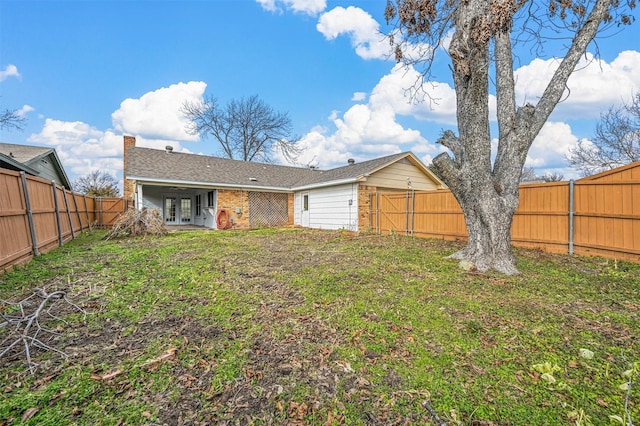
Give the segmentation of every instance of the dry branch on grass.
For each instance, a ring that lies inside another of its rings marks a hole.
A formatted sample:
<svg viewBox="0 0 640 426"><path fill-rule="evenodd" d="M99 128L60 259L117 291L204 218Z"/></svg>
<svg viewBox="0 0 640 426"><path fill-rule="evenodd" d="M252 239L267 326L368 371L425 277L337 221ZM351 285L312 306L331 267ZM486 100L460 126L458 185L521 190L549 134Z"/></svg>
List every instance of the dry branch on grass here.
<svg viewBox="0 0 640 426"><path fill-rule="evenodd" d="M121 216L117 220L108 234L103 238L106 240L113 238L146 235L164 235L168 232L163 219L160 215L158 209L148 209L144 208L140 210L134 209L129 209Z"/></svg>
<svg viewBox="0 0 640 426"><path fill-rule="evenodd" d="M18 302L11 302L0 299L0 335L7 333L0 342L0 358L11 355L20 356L23 352L32 375L39 364L33 361L31 355L34 349L56 352L67 358L67 354L48 344L55 336L61 335L47 326L47 321L57 321L67 324L63 319L54 314L60 314L65 306L71 306L86 318L86 312L68 299L65 291L56 291L49 293L43 289L37 289L33 294ZM60 304L60 300L67 304Z"/></svg>

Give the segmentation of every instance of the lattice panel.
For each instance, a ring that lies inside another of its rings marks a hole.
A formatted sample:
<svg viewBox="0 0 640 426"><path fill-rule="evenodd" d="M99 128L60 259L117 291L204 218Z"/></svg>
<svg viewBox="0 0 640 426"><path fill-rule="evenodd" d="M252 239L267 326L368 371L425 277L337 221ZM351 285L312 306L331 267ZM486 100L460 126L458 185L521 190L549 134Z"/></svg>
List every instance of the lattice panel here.
<svg viewBox="0 0 640 426"><path fill-rule="evenodd" d="M249 220L251 228L268 227L276 227L286 225L288 221L288 195L284 193L275 193L249 192Z"/></svg>

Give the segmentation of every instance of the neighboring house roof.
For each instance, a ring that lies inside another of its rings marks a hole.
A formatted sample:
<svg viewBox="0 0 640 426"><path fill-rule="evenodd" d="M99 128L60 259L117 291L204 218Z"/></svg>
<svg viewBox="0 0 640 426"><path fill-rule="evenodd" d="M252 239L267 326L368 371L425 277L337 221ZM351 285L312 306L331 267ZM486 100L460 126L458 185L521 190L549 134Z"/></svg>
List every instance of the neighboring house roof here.
<svg viewBox="0 0 640 426"><path fill-rule="evenodd" d="M40 176L42 171L40 165L43 160L48 161L53 169L58 174L58 179L55 179L57 183L71 190L71 184L56 152L54 148L4 143L0 143L0 167L18 171L22 171L34 176Z"/></svg>
<svg viewBox="0 0 640 426"><path fill-rule="evenodd" d="M130 147L127 153L127 163L125 173L127 179L161 183L186 184L203 184L219 186L238 187L287 191L305 189L342 183L355 182L378 170L403 158L408 157L437 183L442 185L441 181L434 175L410 152L396 154L324 171L305 168L240 161L208 156L137 147Z"/></svg>

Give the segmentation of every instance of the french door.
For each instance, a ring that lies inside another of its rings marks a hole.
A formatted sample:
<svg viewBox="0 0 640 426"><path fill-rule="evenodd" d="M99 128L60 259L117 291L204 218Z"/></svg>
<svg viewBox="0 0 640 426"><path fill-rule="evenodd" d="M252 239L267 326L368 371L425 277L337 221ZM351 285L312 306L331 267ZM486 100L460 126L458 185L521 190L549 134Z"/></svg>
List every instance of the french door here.
<svg viewBox="0 0 640 426"><path fill-rule="evenodd" d="M179 197L173 196L165 196L164 201L164 219L166 224L188 224L192 223L193 210L192 207L193 202L192 197L188 196Z"/></svg>

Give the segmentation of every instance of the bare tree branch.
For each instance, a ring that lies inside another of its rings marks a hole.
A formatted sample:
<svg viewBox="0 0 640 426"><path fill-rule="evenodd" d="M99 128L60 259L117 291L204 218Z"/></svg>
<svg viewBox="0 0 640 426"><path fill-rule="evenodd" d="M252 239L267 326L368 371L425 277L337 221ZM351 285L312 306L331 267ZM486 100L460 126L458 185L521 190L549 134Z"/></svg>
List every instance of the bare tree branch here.
<svg viewBox="0 0 640 426"><path fill-rule="evenodd" d="M0 358L10 355L17 356L23 353L30 371L33 375L38 365L32 358L33 349L38 349L55 352L67 358L67 354L48 344L59 333L46 326L46 320L54 320L66 323L64 320L54 314L54 309L58 308L60 300L65 302L83 315L83 320L86 319L86 312L68 299L65 291L55 291L49 294L43 289L37 289L33 294L18 302L11 302L0 299L0 304L5 305L0 314L0 331L6 328L8 332L0 342Z"/></svg>
<svg viewBox="0 0 640 426"><path fill-rule="evenodd" d="M19 131L24 130L24 126L27 120L19 114L17 110L5 109L0 115L0 129L5 129L10 130L14 129Z"/></svg>
<svg viewBox="0 0 640 426"><path fill-rule="evenodd" d="M99 197L119 197L119 192L117 180L112 175L105 171L100 170L96 170L78 178L72 183L75 190L84 194Z"/></svg>
<svg viewBox="0 0 640 426"><path fill-rule="evenodd" d="M245 161L257 161L272 162L274 153L279 152L287 159L293 161L301 153L298 144L299 138L291 136L292 126L291 121L287 113L275 111L255 95L250 97L232 101L224 108L219 107L216 98L208 97L199 102L184 102L182 112L189 121L186 129L189 134L198 134L203 138L213 136L218 142L223 151L222 156L232 159L237 159Z"/></svg>
<svg viewBox="0 0 640 426"><path fill-rule="evenodd" d="M596 126L595 133L592 141L580 141L576 147L570 149L567 159L571 165L585 176L622 166L635 161L640 161L640 91L634 97L631 103L627 103L619 108L611 107L606 113L602 114L600 120Z"/></svg>

